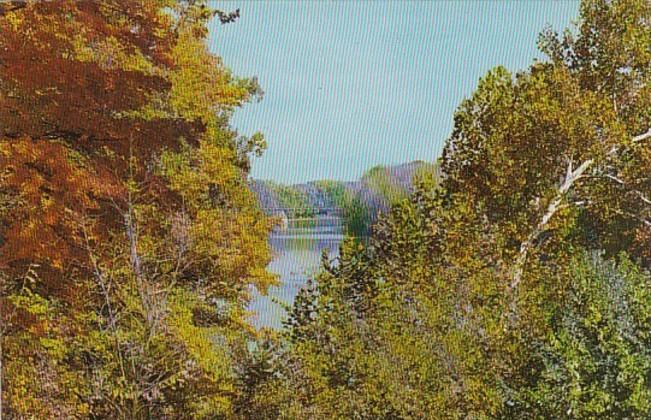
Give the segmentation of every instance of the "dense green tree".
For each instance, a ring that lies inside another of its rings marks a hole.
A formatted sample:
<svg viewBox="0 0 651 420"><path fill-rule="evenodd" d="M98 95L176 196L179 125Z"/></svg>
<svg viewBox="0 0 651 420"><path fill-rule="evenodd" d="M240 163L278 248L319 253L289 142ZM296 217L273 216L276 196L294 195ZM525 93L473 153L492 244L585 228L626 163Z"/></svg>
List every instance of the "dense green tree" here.
<svg viewBox="0 0 651 420"><path fill-rule="evenodd" d="M649 336L651 316L651 276L623 256L616 262L603 260L597 253L578 256L572 261L569 273L571 285L563 301L550 316L551 334L540 342L535 356L540 358L543 367L533 388L518 389L509 403L514 417L521 417L533 412L539 417L552 418L648 418L651 414L651 345Z"/></svg>
<svg viewBox="0 0 651 420"><path fill-rule="evenodd" d="M368 205L357 195L348 190L343 183L336 181L318 181L314 184L342 211L342 216L344 224L345 233L350 236L367 236L370 232L370 227L373 217Z"/></svg>

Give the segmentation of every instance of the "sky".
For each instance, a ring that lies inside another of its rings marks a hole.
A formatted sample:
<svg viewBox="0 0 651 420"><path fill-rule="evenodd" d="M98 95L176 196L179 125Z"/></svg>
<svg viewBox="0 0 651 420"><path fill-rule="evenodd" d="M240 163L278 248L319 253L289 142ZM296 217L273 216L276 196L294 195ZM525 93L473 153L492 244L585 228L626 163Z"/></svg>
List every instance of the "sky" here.
<svg viewBox="0 0 651 420"><path fill-rule="evenodd" d="M399 164L415 160L435 161L452 129L454 111L461 101L472 93L480 77L493 67L503 65L513 71L526 69L534 60L543 58L535 46L539 32L548 26L560 30L570 25L578 15L578 1L496 1L340 1L218 1L210 4L227 12L240 8L240 18L234 23L222 25L216 20L210 24L209 49L220 56L235 75L245 77L257 76L265 94L261 103L253 102L236 111L231 125L246 136L261 130L267 139L268 148L263 157L254 159L251 176L257 179L269 179L285 183L296 183L319 179L354 180L375 165Z"/></svg>

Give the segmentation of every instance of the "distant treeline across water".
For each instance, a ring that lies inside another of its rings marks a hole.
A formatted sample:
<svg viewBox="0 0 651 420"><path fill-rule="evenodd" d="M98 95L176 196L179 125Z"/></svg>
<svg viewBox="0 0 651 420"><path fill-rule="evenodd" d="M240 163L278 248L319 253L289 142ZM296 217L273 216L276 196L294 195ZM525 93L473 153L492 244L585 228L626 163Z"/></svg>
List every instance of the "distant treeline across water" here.
<svg viewBox="0 0 651 420"><path fill-rule="evenodd" d="M289 219L314 218L322 218L328 216L341 217L345 233L357 236L364 236L368 234L371 226L379 214L389 209L392 204L405 198L410 194L417 179L427 177L438 179L440 175L437 165L421 161L414 162L393 166L377 166L367 171L359 180L350 182L326 180L314 181L302 184L286 185L266 180L254 180L251 186L266 214L279 218L281 227L287 227Z"/></svg>

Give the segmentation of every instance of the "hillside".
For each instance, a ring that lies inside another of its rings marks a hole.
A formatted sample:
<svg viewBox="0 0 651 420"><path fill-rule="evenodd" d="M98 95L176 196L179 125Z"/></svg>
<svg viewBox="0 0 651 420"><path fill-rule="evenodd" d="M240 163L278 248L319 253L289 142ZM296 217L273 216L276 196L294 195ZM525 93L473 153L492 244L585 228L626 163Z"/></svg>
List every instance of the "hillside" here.
<svg viewBox="0 0 651 420"><path fill-rule="evenodd" d="M251 187L259 201L262 208L269 214L277 212L273 209L290 208L308 214L315 214L321 209L337 209L343 212L352 233L366 233L371 223L393 203L408 196L412 191L414 177L425 172L434 173L436 177L440 176L438 166L424 161L415 161L392 166L377 166L370 169L358 180L350 182L323 180L291 185L286 185L266 180L252 180Z"/></svg>

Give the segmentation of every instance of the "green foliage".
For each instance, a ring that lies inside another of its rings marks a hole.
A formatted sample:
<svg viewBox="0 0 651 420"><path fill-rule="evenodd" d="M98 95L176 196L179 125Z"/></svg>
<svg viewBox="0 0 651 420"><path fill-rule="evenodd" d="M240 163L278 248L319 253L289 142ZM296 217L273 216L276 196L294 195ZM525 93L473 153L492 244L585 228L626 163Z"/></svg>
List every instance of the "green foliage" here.
<svg viewBox="0 0 651 420"><path fill-rule="evenodd" d="M533 388L521 390L514 398L522 412L535 412L538 416L548 418L648 418L651 413L651 345L649 336L651 315L651 276L623 255L618 262L604 260L597 254L587 254L573 259L569 273L571 286L564 300L551 315L552 332L546 339L538 344L537 356L541 358L542 369Z"/></svg>
<svg viewBox="0 0 651 420"><path fill-rule="evenodd" d="M362 180L369 186L371 190L377 193L390 204L396 203L407 196L405 189L395 182L391 177L386 167L382 166L375 166L367 171L362 177Z"/></svg>
<svg viewBox="0 0 651 420"><path fill-rule="evenodd" d="M431 163L422 161L418 161L419 165L414 174L412 181L415 184L424 183L422 182L430 183L435 185L441 180L440 167L439 162Z"/></svg>
<svg viewBox="0 0 651 420"><path fill-rule="evenodd" d="M266 187L270 189L274 193L282 207L292 209L294 210L297 217L310 217L314 215L315 209L310 204L306 194L293 187L271 181L264 181Z"/></svg>
<svg viewBox="0 0 651 420"><path fill-rule="evenodd" d="M368 206L360 197L355 195L350 191L341 182L324 180L314 183L318 188L325 192L326 196L339 208L342 210L346 233L352 236L362 237L370 234L370 226L373 221L371 211Z"/></svg>

